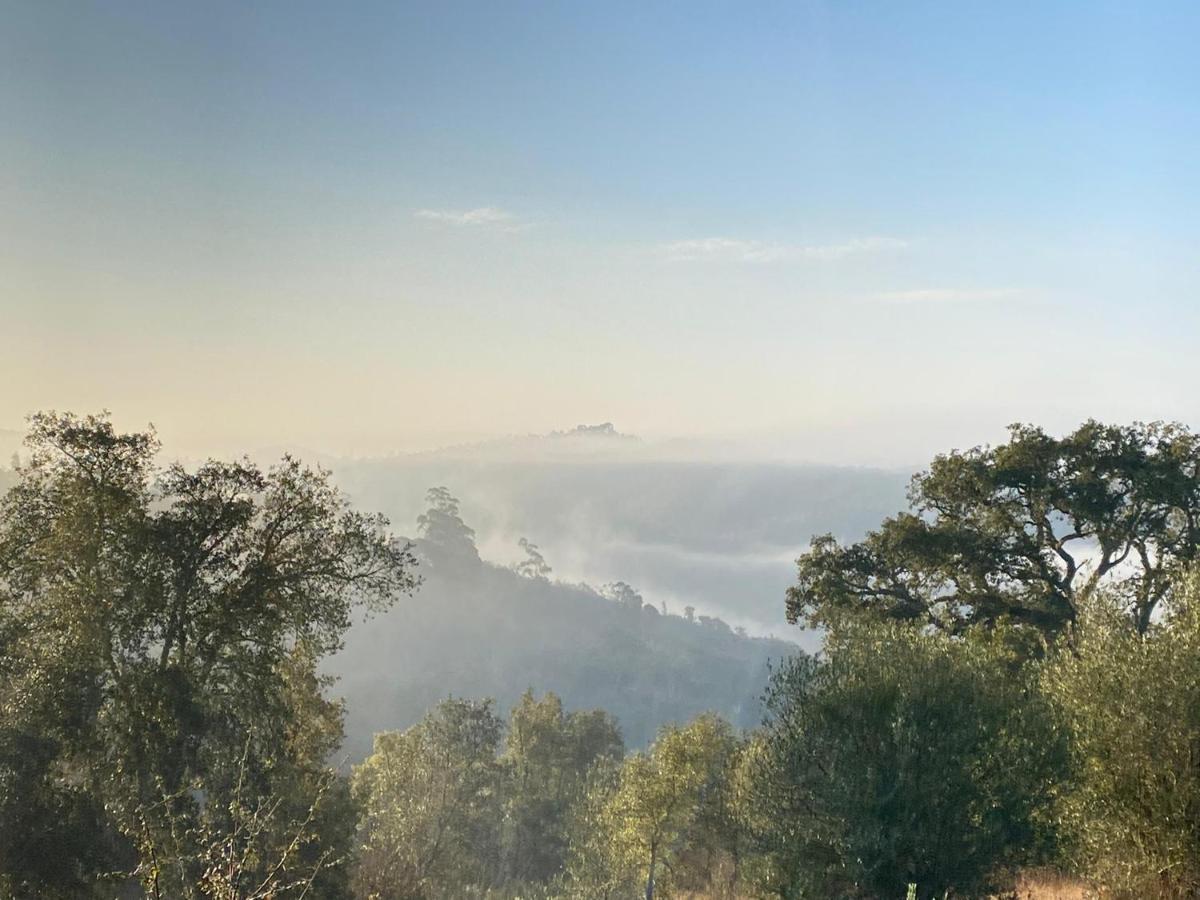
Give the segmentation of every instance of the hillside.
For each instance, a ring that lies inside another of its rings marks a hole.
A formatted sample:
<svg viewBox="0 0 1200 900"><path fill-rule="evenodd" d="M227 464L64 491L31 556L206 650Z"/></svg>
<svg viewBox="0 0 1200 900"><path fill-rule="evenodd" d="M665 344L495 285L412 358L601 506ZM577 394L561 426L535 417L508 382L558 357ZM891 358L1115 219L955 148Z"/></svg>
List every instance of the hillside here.
<svg viewBox="0 0 1200 900"><path fill-rule="evenodd" d="M425 491L432 485L445 485L462 500L463 515L478 532L478 545L484 557L502 563L514 562L521 536L538 543L558 578L595 584L622 579L635 584L649 602L682 608L685 603L762 635L785 630L783 593L795 579L795 560L814 534L831 532L843 540L856 540L880 519L903 507L910 472L719 458L704 447L653 446L636 438L584 428L554 436L529 437L381 459L332 461L335 478L361 508L383 511L401 528L423 512Z"/></svg>
<svg viewBox="0 0 1200 900"><path fill-rule="evenodd" d="M604 708L616 716L631 747L645 745L662 722L687 720L706 710L716 710L738 726L751 727L761 722L760 695L766 683L770 664L800 651L790 642L739 634L717 618L669 614L644 603L635 590L621 583L600 589L521 574L481 559L464 524L461 531L447 530L416 543L424 581L418 593L387 612L353 625L344 648L327 668L341 679L336 691L346 698L348 707L346 752L353 761L367 753L373 732L412 725L437 701L448 696L495 697L501 710L508 708L526 688L557 691L568 708Z"/></svg>

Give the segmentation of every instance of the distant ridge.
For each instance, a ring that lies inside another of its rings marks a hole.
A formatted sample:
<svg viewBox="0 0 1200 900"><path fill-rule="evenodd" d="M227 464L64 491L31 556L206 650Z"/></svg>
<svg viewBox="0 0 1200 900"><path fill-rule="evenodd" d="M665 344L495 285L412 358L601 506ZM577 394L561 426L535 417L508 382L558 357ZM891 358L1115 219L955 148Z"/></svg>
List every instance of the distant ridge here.
<svg viewBox="0 0 1200 900"><path fill-rule="evenodd" d="M479 441L444 445L430 449L396 453L390 456L363 457L362 460L405 459L418 459L434 457L454 458L459 457L499 458L516 455L526 458L536 459L540 457L568 455L572 457L585 456L591 453L608 453L612 451L630 451L645 448L646 444L639 436L618 431L612 422L603 422L596 424L579 424L568 430L554 430L547 433L502 436Z"/></svg>
<svg viewBox="0 0 1200 900"><path fill-rule="evenodd" d="M595 425L579 424L573 429L566 431L552 431L545 437L554 438L600 438L636 441L641 441L637 436L618 432L612 422L605 422Z"/></svg>

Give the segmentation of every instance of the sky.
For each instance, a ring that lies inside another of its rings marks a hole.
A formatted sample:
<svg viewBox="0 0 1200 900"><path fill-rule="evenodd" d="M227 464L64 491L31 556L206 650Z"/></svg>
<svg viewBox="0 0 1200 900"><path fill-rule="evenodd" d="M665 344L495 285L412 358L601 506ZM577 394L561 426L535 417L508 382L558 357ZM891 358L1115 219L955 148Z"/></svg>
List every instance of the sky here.
<svg viewBox="0 0 1200 900"><path fill-rule="evenodd" d="M606 3L0 2L0 428L17 429L34 409L111 410L120 425L155 424L167 443L200 452L285 444L341 453L379 453L605 421L651 439L700 438L824 462L903 464L937 450L995 439L1016 419L1062 430L1088 417L1117 421L1169 418L1200 426L1200 252L1199 8L1190 3Z"/></svg>

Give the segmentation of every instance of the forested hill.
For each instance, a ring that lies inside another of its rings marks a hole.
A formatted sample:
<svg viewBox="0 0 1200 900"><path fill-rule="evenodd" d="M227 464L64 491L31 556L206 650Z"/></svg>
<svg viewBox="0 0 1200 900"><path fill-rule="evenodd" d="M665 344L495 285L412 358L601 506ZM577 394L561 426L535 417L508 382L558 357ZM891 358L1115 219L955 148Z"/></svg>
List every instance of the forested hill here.
<svg viewBox="0 0 1200 900"><path fill-rule="evenodd" d="M558 693L568 708L603 708L617 716L629 746L644 746L662 723L685 721L704 711L717 711L738 726L752 727L761 722L760 698L768 678L769 665L800 652L794 643L735 632L719 619L693 615L682 609L667 614L645 603L633 588L621 582L596 588L550 580L534 546L527 561L514 570L481 560L470 529L458 518L457 504L446 495L420 519L422 536L415 542L424 583L413 597L352 627L344 647L327 668L341 679L334 691L347 699L346 753L353 762L367 754L374 732L411 726L434 704L448 696L493 696L502 710L512 705L527 688Z"/></svg>
<svg viewBox="0 0 1200 900"><path fill-rule="evenodd" d="M795 579L795 559L812 535L831 533L843 541L858 540L881 519L904 507L910 471L825 466L724 457L720 447L650 445L591 425L567 433L378 459L330 459L335 480L359 508L382 511L402 530L425 509L424 493L432 485L448 485L461 500L463 516L478 533L477 543L486 559L509 563L522 535L539 544L559 578L599 585L618 578L631 582L656 607L664 598L671 608L687 603L763 634L787 630L783 594ZM806 649L816 649L816 639L795 633Z"/></svg>

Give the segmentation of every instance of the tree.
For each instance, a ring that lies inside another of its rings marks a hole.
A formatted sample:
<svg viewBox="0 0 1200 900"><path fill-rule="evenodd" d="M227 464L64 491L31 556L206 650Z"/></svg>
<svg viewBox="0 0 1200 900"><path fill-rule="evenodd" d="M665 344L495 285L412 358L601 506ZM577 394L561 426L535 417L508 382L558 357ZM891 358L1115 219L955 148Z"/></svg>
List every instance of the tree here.
<svg viewBox="0 0 1200 900"><path fill-rule="evenodd" d="M728 723L709 713L682 727L666 726L647 751L631 755L610 778L597 778L582 815L584 825L575 835L569 883L587 896L624 896L642 894L649 900L688 880L683 871L690 848L702 848L703 841L718 832L726 781L738 743Z"/></svg>
<svg viewBox="0 0 1200 900"><path fill-rule="evenodd" d="M487 888L498 880L502 772L496 756L504 724L493 712L490 703L451 699L439 703L420 723L405 731L376 734L373 753L352 772L352 791L362 813L359 835L360 852L355 882L360 896L391 900L460 896Z"/></svg>
<svg viewBox="0 0 1200 900"><path fill-rule="evenodd" d="M520 883L544 883L561 874L566 857L567 821L570 811L582 799L589 769L602 760L620 760L625 748L615 720L601 710L565 712L559 697L549 692L540 701L528 690L510 713L505 750L501 760L506 770L504 848L506 881Z"/></svg>
<svg viewBox="0 0 1200 900"><path fill-rule="evenodd" d="M1073 776L1057 788L1059 816L1065 830L1067 865L1080 873L1100 879L1118 897L1192 897L1200 894L1200 703L1200 582L1194 574L1184 582L1176 608L1142 635L1109 597L1099 596L1084 609L1069 648L1065 647L1047 664L1042 687L1057 710L1070 737Z"/></svg>
<svg viewBox="0 0 1200 900"><path fill-rule="evenodd" d="M1110 585L1140 633L1147 631L1159 606L1170 594L1173 571L1196 558L1200 539L1200 439L1181 425L1107 426L1091 421L1059 440L1032 426L1013 425L1007 444L938 456L928 471L915 477L910 492L912 511L886 520L862 541L844 547L830 535L814 538L809 553L799 560L799 582L788 591L788 620L811 626L827 625L842 612L868 613L960 632L971 625L1007 622L1053 636L1076 619L1081 598L1102 584Z"/></svg>
<svg viewBox="0 0 1200 900"><path fill-rule="evenodd" d="M673 866L671 881L682 891L716 900L732 900L745 896L748 885L743 876L742 867L750 852L737 780L747 745L746 740L736 737L723 720L708 716L701 719L715 726L691 732L692 736L708 746L709 778L701 791L687 839Z"/></svg>
<svg viewBox="0 0 1200 900"><path fill-rule="evenodd" d="M14 894L36 885L40 896L81 895L106 872L137 870L147 889L177 897L195 896L202 881L195 835L232 826L228 811L236 790L245 806L299 791L277 805L271 833L291 843L298 817L308 818L327 769L325 756L340 738L340 709L324 706L316 661L337 647L355 607L379 608L415 586L410 552L387 535L385 519L354 512L324 473L287 458L266 473L247 461L156 469L154 432L119 433L107 418L43 414L31 417L28 459L0 507L0 803L26 823L55 822L39 844L12 827L0 831L0 862ZM165 868L146 858L149 850L184 864ZM265 874L261 868L244 872L246 883ZM301 709L320 713L307 720L297 718Z"/></svg>
<svg viewBox="0 0 1200 900"><path fill-rule="evenodd" d="M144 888L144 896L158 900L172 896L179 885L192 883L197 895L218 900L270 900L286 896L348 897L345 860L345 839L353 830L353 811L345 801L344 782L330 769L322 773L305 809L297 816L293 810L301 794L293 790L265 796L248 788L249 774L244 756L237 785L225 806L202 810L198 820L190 825L187 838L164 847L148 829L138 847L142 860L135 873ZM336 809L337 828L331 831L329 809ZM330 794L337 794L343 802L330 803Z"/></svg>
<svg viewBox="0 0 1200 900"><path fill-rule="evenodd" d="M623 608L633 611L641 611L644 602L642 595L633 587L623 580L603 585L600 590L600 594Z"/></svg>
<svg viewBox="0 0 1200 900"><path fill-rule="evenodd" d="M520 537L518 544L526 554L526 559L515 565L514 570L522 576L537 579L547 579L552 570L537 546L524 537Z"/></svg>
<svg viewBox="0 0 1200 900"><path fill-rule="evenodd" d="M991 637L963 640L889 623L850 626L831 636L827 658L797 657L777 672L768 693L769 720L750 757L754 760L749 816L767 860L756 868L763 890L784 898L865 898L902 896L908 883L918 884L918 897L981 896L993 888L992 876L1005 867L1039 861L1049 846L1045 800L1050 785L1062 775L1066 754L1045 704L1031 691L1027 675L1001 641Z"/></svg>
<svg viewBox="0 0 1200 900"><path fill-rule="evenodd" d="M462 566L478 566L481 562L475 543L475 533L462 519L459 512L459 502L445 486L429 488L426 497L429 507L417 520L423 553L433 565L451 568Z"/></svg>

